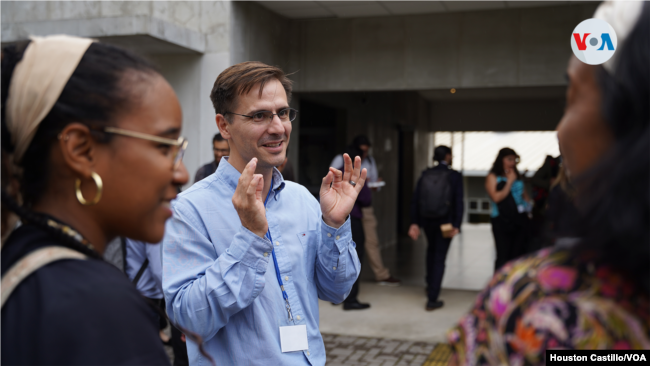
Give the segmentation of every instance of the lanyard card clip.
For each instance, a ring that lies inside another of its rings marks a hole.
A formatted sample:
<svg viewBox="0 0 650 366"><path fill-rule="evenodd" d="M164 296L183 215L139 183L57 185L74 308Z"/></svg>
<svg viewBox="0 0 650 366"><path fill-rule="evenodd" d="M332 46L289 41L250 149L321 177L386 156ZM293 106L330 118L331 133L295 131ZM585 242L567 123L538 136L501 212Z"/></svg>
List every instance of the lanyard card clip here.
<svg viewBox="0 0 650 366"><path fill-rule="evenodd" d="M288 320L291 324L293 321L293 317L291 312L291 308L288 299L285 299L286 308L288 313Z"/></svg>

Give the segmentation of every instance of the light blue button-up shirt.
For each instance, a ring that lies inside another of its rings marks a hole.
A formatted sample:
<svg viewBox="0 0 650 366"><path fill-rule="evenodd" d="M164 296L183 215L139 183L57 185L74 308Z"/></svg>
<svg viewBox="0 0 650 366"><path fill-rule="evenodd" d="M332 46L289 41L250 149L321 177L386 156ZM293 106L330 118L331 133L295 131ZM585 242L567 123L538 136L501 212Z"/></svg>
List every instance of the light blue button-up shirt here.
<svg viewBox="0 0 650 366"><path fill-rule="evenodd" d="M269 228L273 242L258 236L242 226L238 215L231 201L241 174L223 158L216 172L185 191L172 203L173 217L168 221L163 246L163 288L170 320L203 337L205 350L213 357L219 366L232 365L324 365L326 360L325 349L319 329L318 299L339 303L346 298L360 272L360 263L352 239L349 219L337 230L323 223L319 202L304 187L289 181L285 182L277 169L273 171L273 186L266 206ZM309 349L301 352L281 353L279 326L303 325L307 327ZM290 324L272 258L271 250L275 250L281 277L288 295L293 317ZM188 354L191 365L209 365L209 361L199 352L198 345L188 339Z"/></svg>

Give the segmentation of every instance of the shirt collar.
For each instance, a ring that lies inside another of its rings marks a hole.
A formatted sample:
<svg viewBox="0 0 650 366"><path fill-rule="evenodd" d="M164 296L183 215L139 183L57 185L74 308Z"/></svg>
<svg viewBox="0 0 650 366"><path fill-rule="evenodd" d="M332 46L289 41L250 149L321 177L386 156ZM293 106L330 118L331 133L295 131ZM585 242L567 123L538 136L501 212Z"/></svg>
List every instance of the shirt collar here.
<svg viewBox="0 0 650 366"><path fill-rule="evenodd" d="M221 161L218 165L217 171L217 175L234 191L236 189L238 182L241 173L231 165L228 161L229 157L223 157ZM275 167L272 174L273 182L273 186L272 188L275 193L274 196L277 201L280 192L285 188L285 183L281 173Z"/></svg>

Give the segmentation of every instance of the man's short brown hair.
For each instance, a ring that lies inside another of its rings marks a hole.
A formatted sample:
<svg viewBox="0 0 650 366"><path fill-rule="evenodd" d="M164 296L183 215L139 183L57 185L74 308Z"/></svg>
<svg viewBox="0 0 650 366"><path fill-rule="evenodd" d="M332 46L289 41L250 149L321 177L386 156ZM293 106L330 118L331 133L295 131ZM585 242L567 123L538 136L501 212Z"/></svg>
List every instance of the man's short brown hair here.
<svg viewBox="0 0 650 366"><path fill-rule="evenodd" d="M222 72L217 78L211 91L210 98L213 104L216 113L224 115L228 112L233 112L237 105L237 97L249 93L252 88L259 83L261 83L259 95L261 97L264 86L269 80L276 79L281 83L284 88L289 102L291 99L292 83L281 69L277 67L267 65L257 61L248 61L231 66ZM232 120L225 118L230 122Z"/></svg>

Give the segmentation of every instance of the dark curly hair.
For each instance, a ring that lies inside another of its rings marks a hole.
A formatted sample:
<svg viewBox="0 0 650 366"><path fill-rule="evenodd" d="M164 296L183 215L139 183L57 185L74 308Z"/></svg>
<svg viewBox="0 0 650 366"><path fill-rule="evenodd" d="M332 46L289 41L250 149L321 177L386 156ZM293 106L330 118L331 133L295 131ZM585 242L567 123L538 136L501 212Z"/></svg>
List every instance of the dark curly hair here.
<svg viewBox="0 0 650 366"><path fill-rule="evenodd" d="M519 156L513 149L505 147L499 150L498 154L489 172L494 174L497 176L506 176L505 171L503 165L503 159L507 156L514 156L518 158ZM521 178L520 173L515 166L514 170L517 176L517 180Z"/></svg>

